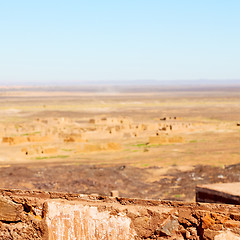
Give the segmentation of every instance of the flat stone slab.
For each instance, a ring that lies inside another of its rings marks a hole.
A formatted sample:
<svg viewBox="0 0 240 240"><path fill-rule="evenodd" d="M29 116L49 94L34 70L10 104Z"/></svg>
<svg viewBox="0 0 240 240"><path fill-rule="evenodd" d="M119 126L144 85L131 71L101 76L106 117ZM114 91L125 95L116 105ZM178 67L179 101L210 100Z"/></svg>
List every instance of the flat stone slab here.
<svg viewBox="0 0 240 240"><path fill-rule="evenodd" d="M219 183L213 184L201 185L196 187L196 201L199 202L214 203L218 203L233 204L240 205L240 182L235 182L231 183Z"/></svg>

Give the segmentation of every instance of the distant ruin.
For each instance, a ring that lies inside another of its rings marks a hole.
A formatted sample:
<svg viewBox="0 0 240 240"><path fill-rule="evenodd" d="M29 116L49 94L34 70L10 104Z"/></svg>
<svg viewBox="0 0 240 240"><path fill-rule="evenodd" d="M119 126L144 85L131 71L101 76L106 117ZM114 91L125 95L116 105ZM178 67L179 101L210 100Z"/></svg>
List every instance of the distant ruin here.
<svg viewBox="0 0 240 240"><path fill-rule="evenodd" d="M186 141L182 135L181 137L182 132L191 131L199 127L195 126L176 117L167 117L156 119L150 122L134 122L130 117L110 117L100 116L94 118L79 120L81 119L59 118L38 118L32 121L9 125L9 122L5 127L3 123L0 127L0 133L2 136L2 144L7 144L10 146L22 146L21 151L25 156L54 154L58 153L60 149L65 148L66 144L74 144L70 147L74 150L72 153L79 153L105 151L118 151L122 149L122 139L127 140L141 138L145 139L146 144L154 145L182 143Z"/></svg>
<svg viewBox="0 0 240 240"><path fill-rule="evenodd" d="M165 144L178 143L182 143L184 142L184 138L180 136L171 136L165 135L161 134L163 135L151 136L149 138L149 144Z"/></svg>
<svg viewBox="0 0 240 240"><path fill-rule="evenodd" d="M152 87L150 92L144 88L140 90L132 86L131 90L116 93L96 92L86 90L58 92L54 89L35 91L1 91L0 152L0 181L0 239L8 240L29 239L63 240L80 239L90 240L141 239L170 239L209 240L240 239L240 222L239 206L225 204L239 204L240 198L234 185L232 193L227 185L227 191L218 190L212 184L228 184L240 181L239 146L240 107L239 88L226 88L211 90L207 88L197 90L189 89L169 90Z"/></svg>

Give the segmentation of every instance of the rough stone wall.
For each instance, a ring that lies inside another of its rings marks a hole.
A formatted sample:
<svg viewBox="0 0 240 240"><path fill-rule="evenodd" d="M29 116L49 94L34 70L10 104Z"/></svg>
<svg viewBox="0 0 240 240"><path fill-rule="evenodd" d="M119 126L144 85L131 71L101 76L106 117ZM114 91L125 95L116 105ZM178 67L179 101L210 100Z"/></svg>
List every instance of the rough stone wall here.
<svg viewBox="0 0 240 240"><path fill-rule="evenodd" d="M95 240L104 239L113 240L117 239L121 240L154 239L222 239L240 239L240 206L229 205L194 203L187 203L164 201L158 201L122 198L114 198L73 194L56 193L35 191L7 190L0 190L0 239L36 239L67 240L78 239Z"/></svg>
<svg viewBox="0 0 240 240"><path fill-rule="evenodd" d="M48 239L47 231L47 227L44 218L45 211L44 208L44 202L36 198L29 198L28 196L24 197L15 195L11 192L7 192L6 194L1 194L0 199L0 239L6 240L29 239Z"/></svg>

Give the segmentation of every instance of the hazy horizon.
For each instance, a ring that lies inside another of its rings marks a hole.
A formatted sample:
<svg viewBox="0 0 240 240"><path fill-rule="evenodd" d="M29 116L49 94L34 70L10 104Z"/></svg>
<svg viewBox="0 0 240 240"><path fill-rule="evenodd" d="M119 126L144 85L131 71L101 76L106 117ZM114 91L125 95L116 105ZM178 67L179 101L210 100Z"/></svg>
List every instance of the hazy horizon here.
<svg viewBox="0 0 240 240"><path fill-rule="evenodd" d="M240 86L240 80L194 80L196 81L190 80L174 80L170 81L146 80L135 80L129 81L125 80L127 81L113 81L115 82L109 81L83 81L76 83L67 82L59 84L50 83L48 84L41 83L41 82L25 84L18 83L14 84L0 84L0 87L5 88L22 88L26 87L32 88L30 87L37 88L46 88L51 87L49 88L60 87L58 88L65 87L72 87L77 86L75 87L94 86L118 86L122 87L135 86L140 86L144 87L145 86L174 87L178 88L185 87L190 87L217 86L221 87L222 86Z"/></svg>

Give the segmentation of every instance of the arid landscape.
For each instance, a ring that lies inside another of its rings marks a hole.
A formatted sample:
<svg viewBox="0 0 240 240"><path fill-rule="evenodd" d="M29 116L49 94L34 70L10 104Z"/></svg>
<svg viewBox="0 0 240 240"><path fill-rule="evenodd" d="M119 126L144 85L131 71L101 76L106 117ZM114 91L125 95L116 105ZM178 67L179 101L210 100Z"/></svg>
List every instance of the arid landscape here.
<svg viewBox="0 0 240 240"><path fill-rule="evenodd" d="M195 201L195 186L199 184L223 182L235 182L240 180L240 86L226 87L153 87L88 87L79 88L0 88L0 135L1 139L0 148L0 187L27 190L41 190L76 193L98 194L110 196L111 192L118 191L120 197L170 200Z"/></svg>

